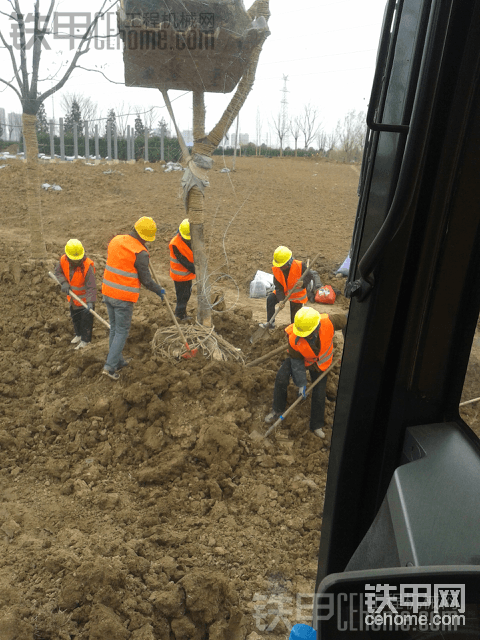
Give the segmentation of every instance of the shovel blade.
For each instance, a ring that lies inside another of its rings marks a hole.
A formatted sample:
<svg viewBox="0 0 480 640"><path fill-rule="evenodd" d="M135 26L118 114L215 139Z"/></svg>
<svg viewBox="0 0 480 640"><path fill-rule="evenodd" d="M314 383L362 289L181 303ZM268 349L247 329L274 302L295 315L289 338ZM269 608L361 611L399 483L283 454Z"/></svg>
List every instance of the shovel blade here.
<svg viewBox="0 0 480 640"><path fill-rule="evenodd" d="M262 339L267 332L269 328L259 327L250 338L250 343L253 344Z"/></svg>

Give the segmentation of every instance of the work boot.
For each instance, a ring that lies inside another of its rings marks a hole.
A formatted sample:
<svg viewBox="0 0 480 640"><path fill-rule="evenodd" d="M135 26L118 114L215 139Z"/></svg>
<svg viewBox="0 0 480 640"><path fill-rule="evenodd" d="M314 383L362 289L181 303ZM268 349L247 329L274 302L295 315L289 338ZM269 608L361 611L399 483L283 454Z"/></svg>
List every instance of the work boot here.
<svg viewBox="0 0 480 640"><path fill-rule="evenodd" d="M113 380L117 381L118 379L119 381L120 376L117 372L113 371L110 371L106 369L103 369L102 374L107 376Z"/></svg>
<svg viewBox="0 0 480 640"><path fill-rule="evenodd" d="M133 358L129 357L131 358L125 358L123 362L119 363L116 368L116 371L119 371L125 367L127 367L132 360Z"/></svg>
<svg viewBox="0 0 480 640"><path fill-rule="evenodd" d="M311 430L311 433L318 437L322 439L325 439L325 434L322 428L318 428L314 430Z"/></svg>
<svg viewBox="0 0 480 640"><path fill-rule="evenodd" d="M76 347L75 346L75 350L79 350L84 348L90 343L85 342L82 340L80 340L80 341Z"/></svg>
<svg viewBox="0 0 480 640"><path fill-rule="evenodd" d="M266 424L270 424L277 421L281 414L282 413L277 412L272 409L272 411L266 416L264 420Z"/></svg>
<svg viewBox="0 0 480 640"><path fill-rule="evenodd" d="M77 335L71 340L71 344L76 344L80 342L81 340L81 336Z"/></svg>
<svg viewBox="0 0 480 640"><path fill-rule="evenodd" d="M180 321L180 322L185 323L187 323L193 320L193 318L194 317L186 315L188 316L184 316Z"/></svg>

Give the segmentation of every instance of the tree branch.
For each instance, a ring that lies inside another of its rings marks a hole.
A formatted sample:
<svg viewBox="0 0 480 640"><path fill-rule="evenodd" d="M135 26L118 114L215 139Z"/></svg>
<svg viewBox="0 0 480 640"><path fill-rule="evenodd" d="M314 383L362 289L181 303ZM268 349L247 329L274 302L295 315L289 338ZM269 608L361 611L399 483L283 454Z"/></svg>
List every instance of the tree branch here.
<svg viewBox="0 0 480 640"><path fill-rule="evenodd" d="M82 38L78 48L63 78L53 87L41 95L39 99L41 103L48 97L63 87L73 71L80 56L88 52L91 42L93 38L92 34L100 18L111 8L118 2L115 0L104 11L104 8L108 0L104 0L100 10L85 32ZM86 42L86 48L82 50L82 48Z"/></svg>
<svg viewBox="0 0 480 640"><path fill-rule="evenodd" d="M20 56L21 60L20 67L22 75L23 81L23 87L22 94L26 97L29 91L28 76L26 53L25 24L23 19L23 15L21 12L18 0L14 0L15 2L15 9L17 16L16 20L19 27L20 35Z"/></svg>
<svg viewBox="0 0 480 640"><path fill-rule="evenodd" d="M108 78L102 71L95 69L91 69L85 68L77 64L76 68L84 70L90 72L95 72L99 73L104 76L105 79L111 83L116 84L125 85L125 83L124 82L120 82L114 81Z"/></svg>
<svg viewBox="0 0 480 640"><path fill-rule="evenodd" d="M1 31L0 32L0 38L5 47L9 52L15 77L19 86L21 92L23 92L23 85L21 81L13 51L13 47L7 43Z"/></svg>
<svg viewBox="0 0 480 640"><path fill-rule="evenodd" d="M15 86L13 85L9 82L1 78L0 77L0 82L4 83L4 84L13 89L21 101L22 101L22 96Z"/></svg>

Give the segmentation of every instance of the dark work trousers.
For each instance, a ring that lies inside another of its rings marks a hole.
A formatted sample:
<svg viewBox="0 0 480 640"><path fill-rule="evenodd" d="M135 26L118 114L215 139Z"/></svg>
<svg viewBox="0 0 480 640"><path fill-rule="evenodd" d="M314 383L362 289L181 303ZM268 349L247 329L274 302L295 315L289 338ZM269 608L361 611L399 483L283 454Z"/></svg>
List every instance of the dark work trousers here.
<svg viewBox="0 0 480 640"><path fill-rule="evenodd" d="M86 309L82 306L70 305L70 311L75 333L76 336L81 336L82 341L87 343L91 342L92 337L93 319L93 315Z"/></svg>
<svg viewBox="0 0 480 640"><path fill-rule="evenodd" d="M291 359L287 358L282 364L276 376L274 391L273 408L274 411L281 414L285 411L287 399L287 389L292 372L291 365ZM326 382L328 376L326 376L311 390L311 401L310 430L313 431L324 426ZM316 367L311 366L308 370L310 374L311 381L314 382L321 374Z"/></svg>
<svg viewBox="0 0 480 640"><path fill-rule="evenodd" d="M274 292L273 292L268 295L266 303L267 307L267 322L271 319L275 312L275 306L280 302ZM291 323L293 323L296 312L303 307L303 303L290 302L290 307Z"/></svg>
<svg viewBox="0 0 480 640"><path fill-rule="evenodd" d="M174 281L175 288L176 294L176 301L175 316L179 319L185 318L186 314L187 305L191 295L192 285L192 279L187 281Z"/></svg>

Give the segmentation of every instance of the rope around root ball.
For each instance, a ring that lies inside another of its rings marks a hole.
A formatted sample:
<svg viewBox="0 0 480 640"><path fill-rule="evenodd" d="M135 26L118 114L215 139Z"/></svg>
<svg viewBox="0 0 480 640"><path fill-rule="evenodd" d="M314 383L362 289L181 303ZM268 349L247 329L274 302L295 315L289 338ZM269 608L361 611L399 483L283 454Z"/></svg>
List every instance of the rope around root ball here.
<svg viewBox="0 0 480 640"><path fill-rule="evenodd" d="M225 361L235 361L244 364L244 359L241 353L241 350L236 348L220 336L214 332L214 328L208 328L197 323L194 325L188 325L182 327L182 331L191 350L197 349L202 352L205 357L212 360ZM175 361L182 357L188 351L183 343L175 326L157 329L152 341L152 350L155 355L159 355L171 361Z"/></svg>

